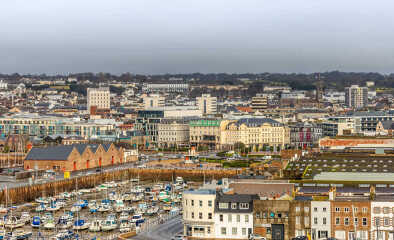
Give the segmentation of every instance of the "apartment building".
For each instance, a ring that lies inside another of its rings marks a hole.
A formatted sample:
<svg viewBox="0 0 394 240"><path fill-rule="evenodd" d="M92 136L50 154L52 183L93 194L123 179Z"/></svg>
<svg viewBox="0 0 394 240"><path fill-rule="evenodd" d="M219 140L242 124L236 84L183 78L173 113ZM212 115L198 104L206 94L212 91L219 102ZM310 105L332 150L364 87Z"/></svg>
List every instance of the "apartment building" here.
<svg viewBox="0 0 394 240"><path fill-rule="evenodd" d="M159 108L163 108L165 105L165 97L158 94L151 94L151 95L143 97L144 110L155 109Z"/></svg>
<svg viewBox="0 0 394 240"><path fill-rule="evenodd" d="M311 240L325 239L330 237L331 235L331 205L330 201L311 201Z"/></svg>
<svg viewBox="0 0 394 240"><path fill-rule="evenodd" d="M216 197L215 204L215 212L214 216L215 222L215 238L220 239L249 239L249 235L253 233L253 201L259 199L259 195L237 194L225 194L218 192Z"/></svg>
<svg viewBox="0 0 394 240"><path fill-rule="evenodd" d="M252 97L251 106L252 110L255 111L263 112L264 110L268 108L268 98L267 94L256 94L256 96L254 97Z"/></svg>
<svg viewBox="0 0 394 240"><path fill-rule="evenodd" d="M110 91L109 87L101 87L99 88L88 88L87 91L87 110L90 112L94 106L97 109L110 109Z"/></svg>
<svg viewBox="0 0 394 240"><path fill-rule="evenodd" d="M162 119L158 125L158 143L159 147L169 147L182 146L188 145L190 136L189 135L189 120L182 118L183 119L175 118L165 118L167 119Z"/></svg>
<svg viewBox="0 0 394 240"><path fill-rule="evenodd" d="M290 143L290 133L289 128L278 122L272 119L268 118L243 118L236 121L229 121L225 126L221 134L221 144L230 148L236 143L240 142L244 144L248 147L252 147L253 150L259 150L266 146L272 146L275 150L282 149Z"/></svg>
<svg viewBox="0 0 394 240"><path fill-rule="evenodd" d="M367 106L368 102L368 88L366 87L361 87L357 85L352 85L349 87L345 88L345 102L348 107L355 108L361 108Z"/></svg>
<svg viewBox="0 0 394 240"><path fill-rule="evenodd" d="M371 216L370 229L371 234L370 239L375 240L394 240L394 199L387 198L381 197L376 200L371 202Z"/></svg>
<svg viewBox="0 0 394 240"><path fill-rule="evenodd" d="M357 239L364 240L371 239L370 233L371 223L371 204L369 200L364 198L360 199L354 198L345 199L347 198L343 198L341 199L336 199L335 201L331 201L331 236L341 240L353 240Z"/></svg>
<svg viewBox="0 0 394 240"><path fill-rule="evenodd" d="M196 98L197 105L203 115L214 114L218 113L217 112L217 98L215 97L213 97L209 94L202 94L202 96Z"/></svg>
<svg viewBox="0 0 394 240"><path fill-rule="evenodd" d="M197 120L193 120L189 122L190 136L190 144L194 146L205 146L211 149L219 149L221 142L221 136L222 128L226 125L227 121L226 120L212 119L201 119Z"/></svg>
<svg viewBox="0 0 394 240"><path fill-rule="evenodd" d="M146 92L162 92L177 93L181 93L188 92L189 90L189 84L185 83L177 83L173 82L175 83L148 83L143 85L142 90Z"/></svg>
<svg viewBox="0 0 394 240"><path fill-rule="evenodd" d="M295 201L291 201L290 204L290 235L295 237L302 236L310 236L311 232L311 201L309 200L301 201L303 200L299 200Z"/></svg>
<svg viewBox="0 0 394 240"><path fill-rule="evenodd" d="M322 138L323 134L322 128L320 127L316 124L312 122L297 122L299 123L291 124L290 127L290 139L291 145L296 147L300 149L309 148L313 146L318 143L319 139Z"/></svg>
<svg viewBox="0 0 394 240"><path fill-rule="evenodd" d="M215 238L215 220L214 216L215 212L215 207L216 191L208 189L202 189L198 190L191 190L183 192L183 211L184 233L189 239L211 239Z"/></svg>
<svg viewBox="0 0 394 240"><path fill-rule="evenodd" d="M164 111L149 110L146 110L142 111L138 111L134 126L136 130L140 131L142 135L150 137L149 138L149 142L154 143L152 144L157 144L158 140L158 126L163 118L164 118Z"/></svg>

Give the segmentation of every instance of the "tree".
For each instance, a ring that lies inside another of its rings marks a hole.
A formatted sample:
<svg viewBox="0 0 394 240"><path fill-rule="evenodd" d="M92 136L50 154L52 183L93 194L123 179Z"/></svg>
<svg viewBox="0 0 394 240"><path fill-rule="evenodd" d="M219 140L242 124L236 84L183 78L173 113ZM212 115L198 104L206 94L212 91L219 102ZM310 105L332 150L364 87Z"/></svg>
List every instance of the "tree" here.
<svg viewBox="0 0 394 240"><path fill-rule="evenodd" d="M237 142L235 143L234 144L234 150L244 152L245 148L245 144L241 142Z"/></svg>

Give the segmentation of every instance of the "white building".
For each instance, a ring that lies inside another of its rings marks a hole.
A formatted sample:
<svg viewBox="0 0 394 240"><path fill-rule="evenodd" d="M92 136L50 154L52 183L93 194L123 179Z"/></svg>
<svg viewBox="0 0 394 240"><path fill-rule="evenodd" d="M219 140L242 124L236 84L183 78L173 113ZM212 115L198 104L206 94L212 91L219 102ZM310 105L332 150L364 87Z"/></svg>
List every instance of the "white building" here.
<svg viewBox="0 0 394 240"><path fill-rule="evenodd" d="M192 190L183 192L183 213L184 231L184 235L195 238L205 238L210 239L214 238L215 234L214 225L214 215L216 192L215 190L202 189L200 190Z"/></svg>
<svg viewBox="0 0 394 240"><path fill-rule="evenodd" d="M91 107L97 107L97 109L110 109L110 91L108 87L102 87L98 88L88 88L87 91L87 109L90 113Z"/></svg>
<svg viewBox="0 0 394 240"><path fill-rule="evenodd" d="M249 235L253 232L253 200L259 199L258 195L235 194L234 195L218 193L216 198L215 205L215 238L220 239L249 239Z"/></svg>
<svg viewBox="0 0 394 240"><path fill-rule="evenodd" d="M211 95L209 94L204 94L200 97L198 97L196 98L197 104L200 110L203 115L210 114L216 114L217 112L217 98L215 97L211 97Z"/></svg>
<svg viewBox="0 0 394 240"><path fill-rule="evenodd" d="M331 92L326 92L323 96L323 100L327 101L331 103L341 103L345 102L345 92L333 91L329 91Z"/></svg>
<svg viewBox="0 0 394 240"><path fill-rule="evenodd" d="M378 239L381 240L394 240L394 201L384 200L382 201L371 201L371 239L374 240Z"/></svg>
<svg viewBox="0 0 394 240"><path fill-rule="evenodd" d="M325 239L331 237L331 214L330 202L328 201L311 201L311 234L312 240Z"/></svg>
<svg viewBox="0 0 394 240"><path fill-rule="evenodd" d="M0 89L8 89L8 83L7 83L2 80L0 82Z"/></svg>
<svg viewBox="0 0 394 240"><path fill-rule="evenodd" d="M360 87L357 85L351 85L351 87L349 87L345 88L345 98L346 104L348 107L357 108L361 108L367 105L368 103L368 88L366 87Z"/></svg>
<svg viewBox="0 0 394 240"><path fill-rule="evenodd" d="M189 84L185 83L147 83L149 84L144 84L143 89L143 91L148 92L174 92L183 93L188 91L189 89Z"/></svg>
<svg viewBox="0 0 394 240"><path fill-rule="evenodd" d="M183 119L170 119L166 118L168 119L161 119L161 121L158 125L158 142L159 146L164 147L178 146L186 144L190 143L189 142L189 124L187 120Z"/></svg>
<svg viewBox="0 0 394 240"><path fill-rule="evenodd" d="M143 98L144 108L146 110L156 108L163 108L165 105L165 97L161 96L158 94L152 94L148 96L146 96Z"/></svg>

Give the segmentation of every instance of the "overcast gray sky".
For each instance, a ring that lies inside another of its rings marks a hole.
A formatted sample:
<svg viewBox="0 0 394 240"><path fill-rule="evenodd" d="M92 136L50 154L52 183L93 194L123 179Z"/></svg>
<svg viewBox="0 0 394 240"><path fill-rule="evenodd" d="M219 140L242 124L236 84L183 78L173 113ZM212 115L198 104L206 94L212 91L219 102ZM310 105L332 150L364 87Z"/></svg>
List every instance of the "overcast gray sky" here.
<svg viewBox="0 0 394 240"><path fill-rule="evenodd" d="M311 72L335 70L350 71L361 71L394 72L394 0L373 1L369 0L2 0L0 4L0 73L38 73L103 72L121 73L126 72L155 74L160 73L220 72Z"/></svg>

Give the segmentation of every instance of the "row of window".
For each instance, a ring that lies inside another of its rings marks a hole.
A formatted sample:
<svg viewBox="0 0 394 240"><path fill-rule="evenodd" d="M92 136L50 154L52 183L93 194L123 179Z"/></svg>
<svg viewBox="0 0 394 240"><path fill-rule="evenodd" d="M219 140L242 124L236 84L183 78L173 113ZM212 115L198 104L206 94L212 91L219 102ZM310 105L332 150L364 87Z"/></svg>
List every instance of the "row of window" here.
<svg viewBox="0 0 394 240"><path fill-rule="evenodd" d="M212 200L208 200L207 202L207 206L210 207L212 207L213 202ZM201 207L205 206L204 205L202 200L199 200L198 202L198 206ZM192 200L190 200L190 204L191 206L195 206L195 202L192 198ZM185 206L188 206L189 201L187 200L189 199L185 199Z"/></svg>
<svg viewBox="0 0 394 240"><path fill-rule="evenodd" d="M234 220L239 223L241 222L241 215L237 214L236 216L234 213L235 218ZM227 218L228 222L232 222L233 220L233 214L227 214ZM244 221L245 223L249 223L249 215L244 215ZM219 215L219 220L220 222L224 222L224 215L222 214Z"/></svg>
<svg viewBox="0 0 394 240"><path fill-rule="evenodd" d="M226 202L219 202L219 209L229 209L229 205L230 203ZM239 208L240 209L249 209L249 203L239 203ZM232 209L237 209L237 205L238 205L237 203L231 203L231 208Z"/></svg>
<svg viewBox="0 0 394 240"><path fill-rule="evenodd" d="M229 228L227 229L226 227L222 227L220 231L221 233L221 235L225 235L229 234L230 236L230 232L229 233L228 230L229 230L230 231L230 228L231 230L231 235L238 235L238 228L236 227ZM247 228L240 228L242 236L246 236L248 232L248 231L250 232L253 230L249 228L249 231Z"/></svg>
<svg viewBox="0 0 394 240"><path fill-rule="evenodd" d="M351 208L347 207L344 207L343 210L343 212L350 212ZM364 207L362 209L362 213L368 213L368 208ZM353 207L354 214L355 213L359 212L358 211L358 207ZM335 212L341 212L341 208L337 207L335 208Z"/></svg>
<svg viewBox="0 0 394 240"><path fill-rule="evenodd" d="M358 226L359 224L359 220L356 216L353 220L353 222L351 222L351 219L347 217L343 218L342 222L341 220L342 219L338 217L336 218L335 219L335 225L340 225L342 224L347 226L352 225ZM362 218L362 226L366 226L368 225L368 221L366 217Z"/></svg>
<svg viewBox="0 0 394 240"><path fill-rule="evenodd" d="M198 214L198 219L203 219L203 214L204 213L200 212ZM208 213L207 216L210 221L212 218L212 213ZM195 217L195 213L193 212L191 212L191 218L194 219ZM185 218L186 218L190 217L188 216L189 212L185 211Z"/></svg>
<svg viewBox="0 0 394 240"><path fill-rule="evenodd" d="M373 213L375 214L379 214L381 213L386 214L390 214L388 213L393 212L394 214L394 206L393 208L389 207L375 207L373 209Z"/></svg>

